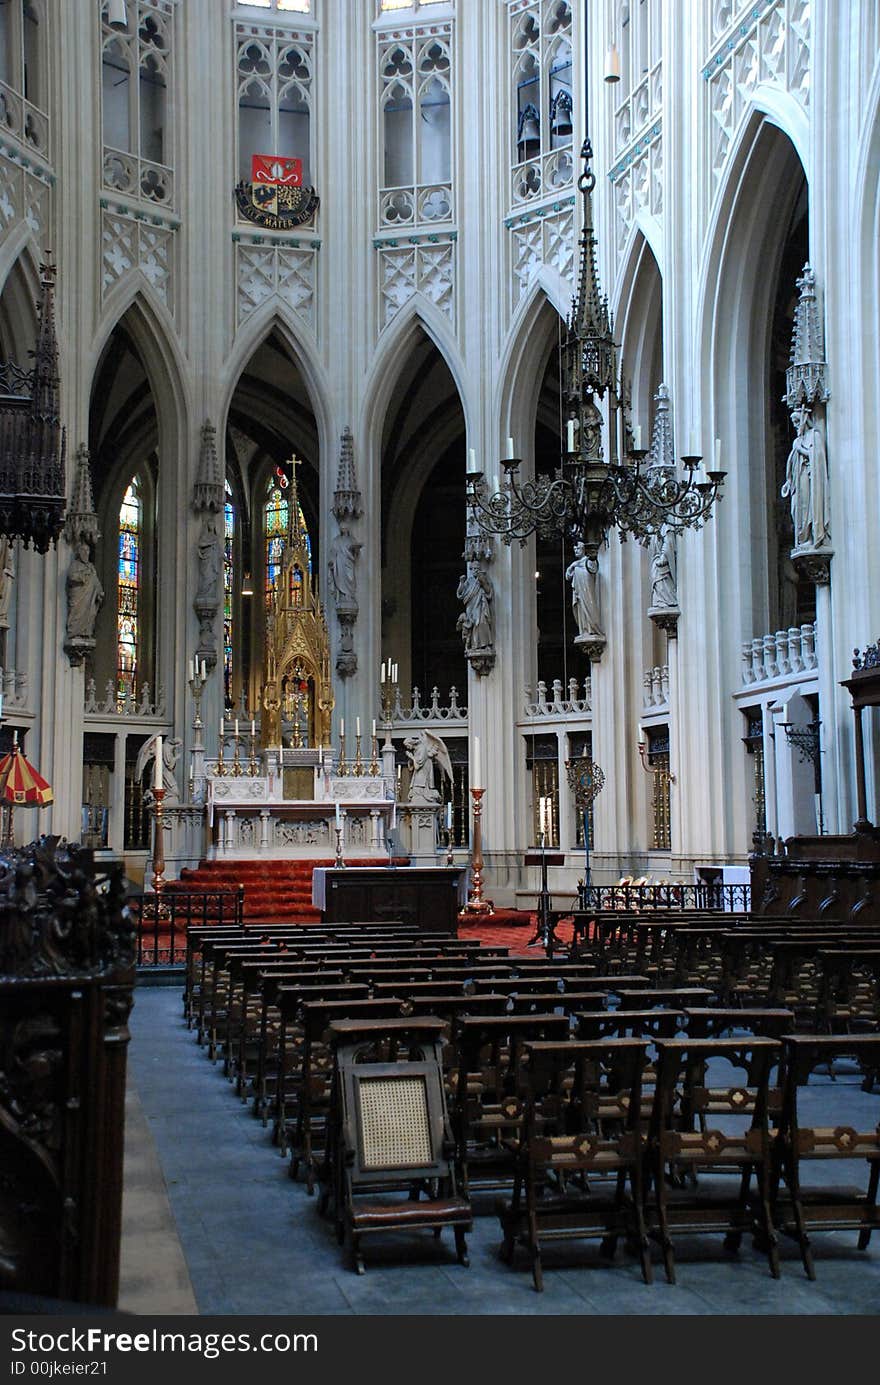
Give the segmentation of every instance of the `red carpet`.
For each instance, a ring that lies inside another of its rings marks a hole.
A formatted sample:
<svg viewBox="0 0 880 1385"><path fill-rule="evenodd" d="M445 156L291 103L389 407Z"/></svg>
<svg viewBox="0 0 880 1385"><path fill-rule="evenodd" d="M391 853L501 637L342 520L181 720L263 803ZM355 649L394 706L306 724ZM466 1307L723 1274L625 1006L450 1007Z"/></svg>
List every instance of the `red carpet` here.
<svg viewBox="0 0 880 1385"><path fill-rule="evenodd" d="M266 860L202 861L196 869L183 868L179 881L166 884L166 891L234 889L241 883L244 887L244 917L248 922L297 923L320 923L321 915L311 904L311 871L318 866L333 866L330 858L303 860ZM492 914L460 922L458 932L462 938L478 939L486 945L507 947L513 955L540 955L541 943L531 943L536 927L536 914L522 910L498 909ZM558 942L567 944L571 939L571 921L564 921L557 930ZM373 865L375 861L351 860L350 865ZM163 938L158 946L167 948L168 940Z"/></svg>

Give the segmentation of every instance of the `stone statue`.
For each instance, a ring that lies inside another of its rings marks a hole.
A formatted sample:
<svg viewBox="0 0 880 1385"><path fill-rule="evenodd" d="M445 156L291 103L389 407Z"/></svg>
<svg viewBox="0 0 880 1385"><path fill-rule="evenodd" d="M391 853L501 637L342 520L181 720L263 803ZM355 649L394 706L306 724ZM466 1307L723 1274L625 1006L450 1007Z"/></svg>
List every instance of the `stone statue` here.
<svg viewBox="0 0 880 1385"><path fill-rule="evenodd" d="M594 640L604 640L605 636L600 623L598 592L598 561L596 556L587 556L584 543L579 541L574 544L575 559L566 570L565 576L572 584L572 607L578 631L575 643Z"/></svg>
<svg viewBox="0 0 880 1385"><path fill-rule="evenodd" d="M650 547L651 586L650 607L658 609L676 609L678 605L676 586L676 555L675 536L669 526L664 524L651 540Z"/></svg>
<svg viewBox="0 0 880 1385"><path fill-rule="evenodd" d="M803 405L792 409L792 421L797 431L786 463L786 479L781 491L781 497L789 499L794 533L794 548L820 548L830 544L830 527L827 456L821 428L813 419L811 409Z"/></svg>
<svg viewBox="0 0 880 1385"><path fill-rule="evenodd" d="M465 608L457 619L457 628L461 631L466 652L473 653L494 649L494 632L493 589L488 577L478 560L472 560L467 563L467 573L460 579L457 590L457 596Z"/></svg>
<svg viewBox="0 0 880 1385"><path fill-rule="evenodd" d="M162 780L165 791L164 806L179 804L179 790L174 771L178 760L182 743L181 739L164 737L162 743ZM156 753L156 735L146 739L139 752L135 769L136 778L139 783L147 767L155 761ZM151 777L150 786L145 792L143 800L147 803L151 803L153 798Z"/></svg>
<svg viewBox="0 0 880 1385"><path fill-rule="evenodd" d="M417 735L405 738L404 745L411 768L411 778L407 802L422 807L441 803L441 795L434 784L434 765L438 763L442 774L452 782L453 777L451 763L446 745L441 738L429 732L421 731Z"/></svg>
<svg viewBox="0 0 880 1385"><path fill-rule="evenodd" d="M341 524L338 532L332 543L328 569L331 590L337 607L357 607L356 590L356 563L363 544L355 539L348 525Z"/></svg>
<svg viewBox="0 0 880 1385"><path fill-rule="evenodd" d="M195 598L196 602L209 603L213 601L215 605L219 599L219 585L221 569L221 542L217 527L217 518L209 512L204 518L197 546L198 582Z"/></svg>
<svg viewBox="0 0 880 1385"><path fill-rule="evenodd" d="M4 535L0 540L0 629L9 629L9 612L11 604L15 571L15 558L13 540Z"/></svg>
<svg viewBox="0 0 880 1385"><path fill-rule="evenodd" d="M90 559L90 550L87 542L81 541L75 545L74 555L67 573L66 584L68 602L67 629L67 640L93 640L96 618L104 599L104 592L94 565Z"/></svg>

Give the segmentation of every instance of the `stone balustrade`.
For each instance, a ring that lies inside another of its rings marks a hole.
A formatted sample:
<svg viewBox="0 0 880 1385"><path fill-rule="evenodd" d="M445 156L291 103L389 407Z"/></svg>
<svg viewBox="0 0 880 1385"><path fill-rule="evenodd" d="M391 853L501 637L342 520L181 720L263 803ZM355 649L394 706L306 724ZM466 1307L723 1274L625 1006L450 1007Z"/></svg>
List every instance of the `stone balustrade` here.
<svg viewBox="0 0 880 1385"><path fill-rule="evenodd" d="M644 683L643 706L645 711L668 707L669 699L669 666L665 664L646 669L644 673Z"/></svg>
<svg viewBox="0 0 880 1385"><path fill-rule="evenodd" d="M816 633L814 624L806 623L798 627L794 626L758 637L744 643L742 649L742 686L748 687L774 680L801 676L817 669Z"/></svg>
<svg viewBox="0 0 880 1385"><path fill-rule="evenodd" d="M139 699L132 695L122 701L118 699L116 687L113 679L107 679L103 699L98 699L95 678L90 678L86 686L84 709L86 718L138 720L147 719L164 720L166 716L166 708L165 689L160 686L155 704L153 700L149 684L144 682Z"/></svg>
<svg viewBox="0 0 880 1385"><path fill-rule="evenodd" d="M525 719L537 719L571 717L582 717L591 711L591 683L589 678L584 681L582 691L577 679L570 678L565 689L562 680L554 679L548 691L548 684L543 680L538 681L534 700L530 686L526 687L524 713Z"/></svg>

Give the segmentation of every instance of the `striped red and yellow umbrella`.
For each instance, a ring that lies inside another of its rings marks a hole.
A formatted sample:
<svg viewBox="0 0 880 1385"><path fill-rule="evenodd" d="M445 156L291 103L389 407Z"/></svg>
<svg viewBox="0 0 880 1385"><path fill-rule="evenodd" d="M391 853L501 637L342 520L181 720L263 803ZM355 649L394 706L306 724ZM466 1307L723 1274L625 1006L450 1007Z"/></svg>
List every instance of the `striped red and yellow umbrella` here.
<svg viewBox="0 0 880 1385"><path fill-rule="evenodd" d="M16 743L11 752L0 758L0 802L10 804L35 804L39 806L45 806L53 802L54 794L50 785L29 762Z"/></svg>

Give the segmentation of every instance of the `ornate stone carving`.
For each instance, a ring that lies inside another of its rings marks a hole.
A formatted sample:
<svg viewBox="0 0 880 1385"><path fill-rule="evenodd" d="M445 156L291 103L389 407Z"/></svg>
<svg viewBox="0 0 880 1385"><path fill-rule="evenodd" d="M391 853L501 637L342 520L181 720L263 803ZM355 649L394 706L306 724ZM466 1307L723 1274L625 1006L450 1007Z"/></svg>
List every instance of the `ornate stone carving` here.
<svg viewBox="0 0 880 1385"><path fill-rule="evenodd" d="M416 735L404 739L404 746L411 769L411 778L407 800L410 805L429 806L441 803L441 795L435 786L434 772L436 762L444 776L452 783L453 777L451 762L443 739L429 732L421 731Z"/></svg>
<svg viewBox="0 0 880 1385"><path fill-rule="evenodd" d="M89 453L86 445L80 445L76 452L73 496L66 523L66 536L74 551L66 579L66 587L68 606L65 649L72 665L79 665L95 647L94 630L97 616L104 599L104 591L91 557L92 547L100 536L93 498Z"/></svg>
<svg viewBox="0 0 880 1385"><path fill-rule="evenodd" d="M199 642L196 653L212 669L217 663L215 623L221 600L223 558L218 516L222 513L224 497L224 479L215 443L216 429L207 419L202 426L199 465L193 489L192 508L194 513L201 516L201 526L196 550L197 566L197 582L193 605L199 624Z"/></svg>
<svg viewBox="0 0 880 1385"><path fill-rule="evenodd" d="M786 476L780 495L789 500L794 540L791 556L801 573L822 584L826 582L831 553L829 478L825 434L825 406L829 398L822 326L818 309L814 273L807 263L797 283L799 291L793 332L791 362L786 373L785 401L790 409L795 435L786 463ZM817 551L824 555L822 563L798 562L799 556L809 560ZM812 578L813 569L820 575Z"/></svg>
<svg viewBox="0 0 880 1385"><path fill-rule="evenodd" d="M466 657L470 665L479 676L487 676L496 663L495 635L494 590L486 568L495 555L492 541L479 535L471 526L466 538L463 556L467 565L467 571L460 579L456 595L465 608L457 619L457 628L461 631Z"/></svg>
<svg viewBox="0 0 880 1385"><path fill-rule="evenodd" d="M565 577L572 585L572 608L578 631L574 643L582 647L592 662L600 659L606 643L606 637L600 623L598 580L598 559L595 552L587 552L585 544L579 541L574 546L575 558L566 570Z"/></svg>
<svg viewBox="0 0 880 1385"><path fill-rule="evenodd" d="M336 670L344 679L354 674L357 668L357 656L353 648L353 628L358 615L357 586L357 564L363 544L356 539L352 532L350 521L358 519L363 513L354 460L352 434L347 426L341 437L340 455L333 509L339 528L332 542L328 568L329 588L334 600L340 632L340 643L336 659Z"/></svg>

